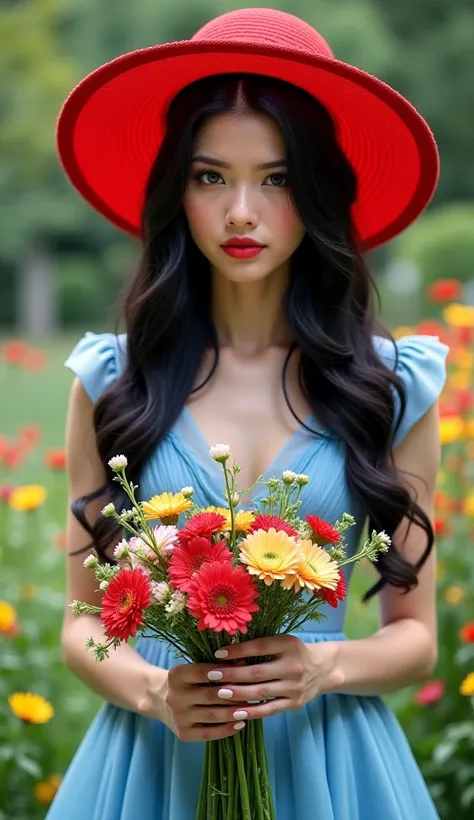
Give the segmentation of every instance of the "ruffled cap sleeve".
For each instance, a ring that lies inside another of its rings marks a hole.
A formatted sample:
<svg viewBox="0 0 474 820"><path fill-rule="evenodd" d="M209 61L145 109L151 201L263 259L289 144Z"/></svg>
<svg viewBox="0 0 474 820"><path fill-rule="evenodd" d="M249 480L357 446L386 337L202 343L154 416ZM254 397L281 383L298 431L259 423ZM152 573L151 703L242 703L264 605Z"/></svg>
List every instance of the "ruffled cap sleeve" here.
<svg viewBox="0 0 474 820"><path fill-rule="evenodd" d="M79 377L86 391L95 404L100 396L118 377L125 367L126 345L126 334L117 335L110 333L98 334L88 331L79 341L66 360L65 367L69 368L75 375Z"/></svg>
<svg viewBox="0 0 474 820"><path fill-rule="evenodd" d="M446 381L446 363L449 347L443 343L435 336L415 335L402 338L396 342L396 350L391 340L375 336L375 348L384 362L396 372L403 382L406 393L406 405L404 414L394 440L394 449L400 444L414 425L428 410L440 396ZM396 414L394 419L398 419L400 404L398 393L394 388Z"/></svg>

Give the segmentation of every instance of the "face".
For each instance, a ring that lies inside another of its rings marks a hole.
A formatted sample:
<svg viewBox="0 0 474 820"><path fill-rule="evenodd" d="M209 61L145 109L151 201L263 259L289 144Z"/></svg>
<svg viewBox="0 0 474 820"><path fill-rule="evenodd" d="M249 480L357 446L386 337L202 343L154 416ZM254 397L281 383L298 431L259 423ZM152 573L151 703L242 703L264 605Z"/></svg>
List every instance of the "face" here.
<svg viewBox="0 0 474 820"><path fill-rule="evenodd" d="M198 134L195 141L188 185L183 204L193 239L214 270L231 281L239 282L260 280L283 268L289 269L289 260L303 238L305 231L292 205L287 182L287 171L284 142L280 130L270 117L254 113L246 115L219 115L206 122Z"/></svg>

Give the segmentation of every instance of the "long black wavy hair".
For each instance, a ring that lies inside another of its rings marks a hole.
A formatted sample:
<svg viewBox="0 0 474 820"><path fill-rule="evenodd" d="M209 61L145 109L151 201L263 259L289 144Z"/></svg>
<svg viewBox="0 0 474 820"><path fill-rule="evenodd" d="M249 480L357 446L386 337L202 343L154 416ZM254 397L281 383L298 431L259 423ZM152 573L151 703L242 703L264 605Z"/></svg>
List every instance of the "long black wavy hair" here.
<svg viewBox="0 0 474 820"><path fill-rule="evenodd" d="M205 78L185 88L173 101L168 112L166 134L149 176L142 216L143 249L140 263L124 294L122 309L127 337L127 364L122 374L102 395L95 406L94 421L98 451L104 466L115 453L127 453L129 478L137 484L144 465L177 418L193 389L206 349L214 349L214 362L204 383L211 379L219 361L219 350L211 313L211 280L209 264L191 238L182 203L188 181L193 144L197 131L209 118L223 113L253 111L268 114L281 129L287 152L289 186L293 204L307 232L293 257L290 280L284 306L293 341L282 372L282 386L291 411L285 387L289 357L298 349L301 363L299 373L301 387L319 421L346 444L346 475L349 488L367 512L369 529L385 530L392 537L403 518L420 527L426 533L426 547L416 566L409 563L394 544L376 563L381 579L364 595L367 601L387 583L408 591L417 585L417 573L433 547L434 535L430 520L402 483L391 456L394 435L405 410L406 398L402 381L378 356L373 346L373 334L392 338L375 318L374 303L378 291L359 250L351 213L357 194L357 178L336 140L334 123L326 109L304 91L278 80L254 75L236 74ZM86 504L99 497L113 502L118 510L127 508L127 499L110 472L105 486L71 504L73 513L90 535L98 554L105 560L112 544L122 536L115 520L101 516L90 526L85 515ZM398 394L400 411L396 419L394 391Z"/></svg>

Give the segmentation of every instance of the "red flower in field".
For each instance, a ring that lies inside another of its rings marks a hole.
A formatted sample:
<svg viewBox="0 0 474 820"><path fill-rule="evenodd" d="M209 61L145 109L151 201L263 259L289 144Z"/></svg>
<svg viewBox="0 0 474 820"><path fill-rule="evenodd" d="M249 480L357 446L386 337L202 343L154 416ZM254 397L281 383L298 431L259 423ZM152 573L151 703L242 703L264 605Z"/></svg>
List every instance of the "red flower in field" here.
<svg viewBox="0 0 474 820"><path fill-rule="evenodd" d="M15 488L14 485L8 484L0 484L0 502L8 504L10 497L12 493Z"/></svg>
<svg viewBox="0 0 474 820"><path fill-rule="evenodd" d="M50 469L55 470L64 470L66 466L66 454L64 449L57 448L48 450L45 455L45 463Z"/></svg>
<svg viewBox="0 0 474 820"><path fill-rule="evenodd" d="M447 530L447 524L446 520L440 518L436 518L434 524L435 535L440 536L446 534Z"/></svg>
<svg viewBox="0 0 474 820"><path fill-rule="evenodd" d="M295 537L298 535L295 529L285 521L277 516L274 515L258 514L250 527L249 532L252 533L260 529L266 531L273 527L276 531L283 531L289 535Z"/></svg>
<svg viewBox="0 0 474 820"><path fill-rule="evenodd" d="M459 280L451 278L437 280L430 285L427 292L428 298L431 302L438 303L461 299L463 287Z"/></svg>
<svg viewBox="0 0 474 820"><path fill-rule="evenodd" d="M13 444L4 452L1 459L6 468L12 470L19 469L23 462L26 454L24 448L16 446Z"/></svg>
<svg viewBox="0 0 474 820"><path fill-rule="evenodd" d="M258 591L251 577L244 568L239 566L235 567L228 561L215 561L204 564L195 575L189 586L189 595L187 606L190 613L199 620L197 629L204 630L209 628L217 632L225 631L233 637L237 632L244 634L248 631L248 623L252 618L252 613L258 611L259 607L255 600L258 596Z"/></svg>
<svg viewBox="0 0 474 820"><path fill-rule="evenodd" d="M131 637L135 636L138 628L141 624L144 610L150 606L152 597L150 583L147 576L139 569L123 569L111 580L103 597L101 619L109 639L118 638L122 641L126 641Z"/></svg>
<svg viewBox="0 0 474 820"><path fill-rule="evenodd" d="M195 536L175 547L171 556L169 568L169 577L174 587L180 591L187 592L194 575L199 571L203 564L216 561L226 561L230 563L232 559L232 554L223 540L213 545L209 538Z"/></svg>
<svg viewBox="0 0 474 820"><path fill-rule="evenodd" d="M41 438L41 428L37 425L33 424L29 424L24 426L20 429L19 436L21 444L25 446L33 446L39 442Z"/></svg>
<svg viewBox="0 0 474 820"><path fill-rule="evenodd" d="M439 701L445 695L445 685L443 680L439 679L430 681L417 690L414 696L414 699L417 704L421 706L429 706Z"/></svg>
<svg viewBox="0 0 474 820"><path fill-rule="evenodd" d="M340 602L344 600L347 592L347 587L343 570L340 570L340 578L337 586L335 590L324 588L318 590L318 595L322 595L326 603L332 607L337 608Z"/></svg>
<svg viewBox="0 0 474 820"><path fill-rule="evenodd" d="M180 531L179 536L181 542L186 543L192 537L199 536L210 539L212 535L220 530L226 522L226 518L222 514L211 512L205 512L203 513L198 513L189 520L183 530Z"/></svg>
<svg viewBox="0 0 474 820"><path fill-rule="evenodd" d="M312 530L312 536L314 540L320 546L328 544L334 544L339 542L341 538L340 534L338 532L331 524L316 516L311 515L307 515L305 520L306 520Z"/></svg>
<svg viewBox="0 0 474 820"><path fill-rule="evenodd" d="M3 357L8 364L21 365L29 349L28 343L20 339L12 339L4 344L2 351Z"/></svg>
<svg viewBox="0 0 474 820"><path fill-rule="evenodd" d="M460 638L463 642L470 643L474 643L474 620L465 624L462 628L460 632Z"/></svg>

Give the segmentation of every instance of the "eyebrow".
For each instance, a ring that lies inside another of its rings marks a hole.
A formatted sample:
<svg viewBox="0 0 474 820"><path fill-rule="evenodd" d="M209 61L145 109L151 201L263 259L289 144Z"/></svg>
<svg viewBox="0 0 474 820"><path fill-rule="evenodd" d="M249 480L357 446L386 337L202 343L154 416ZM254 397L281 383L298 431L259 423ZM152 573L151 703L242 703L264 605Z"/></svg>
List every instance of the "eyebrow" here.
<svg viewBox="0 0 474 820"><path fill-rule="evenodd" d="M222 168L228 169L232 167L231 164L205 155L197 155L192 158L191 162L200 162ZM254 166L256 170L264 170L283 166L287 167L287 160L284 158L274 160Z"/></svg>

